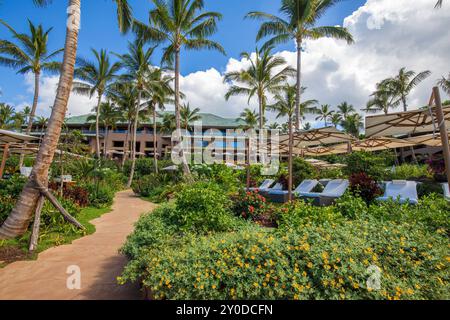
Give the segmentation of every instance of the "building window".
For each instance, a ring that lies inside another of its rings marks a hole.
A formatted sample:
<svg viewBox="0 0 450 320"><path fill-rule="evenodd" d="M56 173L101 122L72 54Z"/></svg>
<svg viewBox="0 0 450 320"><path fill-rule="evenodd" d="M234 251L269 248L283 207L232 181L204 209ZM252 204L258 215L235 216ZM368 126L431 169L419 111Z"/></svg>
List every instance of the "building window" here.
<svg viewBox="0 0 450 320"><path fill-rule="evenodd" d="M146 142L146 148L154 148L154 143L152 142Z"/></svg>
<svg viewBox="0 0 450 320"><path fill-rule="evenodd" d="M116 148L123 148L124 146L124 141L113 141L113 147Z"/></svg>

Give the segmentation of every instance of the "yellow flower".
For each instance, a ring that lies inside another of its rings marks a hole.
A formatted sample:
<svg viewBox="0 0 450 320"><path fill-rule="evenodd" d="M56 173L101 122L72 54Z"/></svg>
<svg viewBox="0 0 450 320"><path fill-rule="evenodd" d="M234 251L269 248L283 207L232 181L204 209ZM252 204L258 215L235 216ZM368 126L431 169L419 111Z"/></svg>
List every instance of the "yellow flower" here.
<svg viewBox="0 0 450 320"><path fill-rule="evenodd" d="M259 284L255 282L256 283L253 283L254 288L255 287L259 287Z"/></svg>
<svg viewBox="0 0 450 320"><path fill-rule="evenodd" d="M216 285L212 285L212 289L216 289Z"/></svg>
<svg viewBox="0 0 450 320"><path fill-rule="evenodd" d="M312 262L308 262L307 265L308 268L312 268L313 266Z"/></svg>

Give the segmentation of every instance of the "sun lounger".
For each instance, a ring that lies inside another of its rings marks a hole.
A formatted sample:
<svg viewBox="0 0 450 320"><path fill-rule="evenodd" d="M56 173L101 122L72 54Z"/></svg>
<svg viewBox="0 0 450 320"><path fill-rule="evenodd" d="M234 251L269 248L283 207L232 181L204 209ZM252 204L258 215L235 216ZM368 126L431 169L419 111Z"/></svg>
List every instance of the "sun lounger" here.
<svg viewBox="0 0 450 320"><path fill-rule="evenodd" d="M268 193L267 197L273 202L278 203L284 203L288 201L289 194L288 191L284 190L270 190ZM316 187L319 182L316 180L304 180L294 191L293 189L293 194L294 196L298 195L303 192L310 192Z"/></svg>
<svg viewBox="0 0 450 320"><path fill-rule="evenodd" d="M447 183L443 183L442 185L444 193L444 197L449 201L450 201L450 197L449 184Z"/></svg>
<svg viewBox="0 0 450 320"><path fill-rule="evenodd" d="M246 190L251 191L262 190L269 189L269 188L275 181L271 179L267 179L259 186L261 187L255 188L249 188Z"/></svg>
<svg viewBox="0 0 450 320"><path fill-rule="evenodd" d="M391 182L387 182L384 196L377 198L377 201L385 201L392 200L397 201L403 204L405 203L414 204L418 204L417 182L413 181L399 180L395 180Z"/></svg>
<svg viewBox="0 0 450 320"><path fill-rule="evenodd" d="M281 183L277 183L271 188L261 189L260 188L258 192L265 197L268 197L268 193L272 191L278 190L282 190L283 189L283 185Z"/></svg>
<svg viewBox="0 0 450 320"><path fill-rule="evenodd" d="M32 171L32 167L21 167L20 170L21 175L28 178L29 177L30 177Z"/></svg>
<svg viewBox="0 0 450 320"><path fill-rule="evenodd" d="M345 193L349 186L349 180L337 179L328 182L323 192L319 193L308 192L304 192L298 193L302 199L314 199L314 204L321 206L327 206L333 204L335 200L341 197Z"/></svg>

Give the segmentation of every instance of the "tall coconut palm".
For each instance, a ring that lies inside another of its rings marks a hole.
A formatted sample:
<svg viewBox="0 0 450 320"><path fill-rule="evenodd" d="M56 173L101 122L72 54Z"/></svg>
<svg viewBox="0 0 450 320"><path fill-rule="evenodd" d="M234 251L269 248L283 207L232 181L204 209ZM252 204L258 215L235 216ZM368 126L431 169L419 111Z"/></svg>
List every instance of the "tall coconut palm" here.
<svg viewBox="0 0 450 320"><path fill-rule="evenodd" d="M342 118L343 119L345 120L349 115L354 113L356 111L353 105L347 103L347 102L343 102L337 106L337 111Z"/></svg>
<svg viewBox="0 0 450 320"><path fill-rule="evenodd" d="M25 118L25 122L28 126L30 120L31 112L32 108L29 106L25 106L22 111L23 114Z"/></svg>
<svg viewBox="0 0 450 320"><path fill-rule="evenodd" d="M64 55L58 87L55 100L50 118L48 123L47 132L39 149L30 179L22 191L14 208L0 229L0 239L16 237L25 233L32 217L38 200L40 196L40 192L35 187L34 179L39 180L43 184L47 182L49 169L53 159L61 133L63 123L72 86L77 51L80 22L81 8L81 0L68 0L69 6ZM127 0L113 0L117 5L118 18L121 31L125 32L130 27L131 19L131 11ZM44 5L48 4L51 0L34 0L35 4Z"/></svg>
<svg viewBox="0 0 450 320"><path fill-rule="evenodd" d="M90 50L95 58L95 61L90 61L83 58L78 58L78 67L75 71L75 77L82 81L74 81L73 85L73 89L76 93L88 96L92 98L96 93L97 97L97 103L95 110L96 152L97 157L99 160L101 153L99 131L101 109L103 96L108 88L108 86L116 80L121 66L118 62L113 63L111 62L107 51L103 49L99 51L92 49Z"/></svg>
<svg viewBox="0 0 450 320"><path fill-rule="evenodd" d="M153 131L153 149L154 163L155 173L158 173L158 157L157 134L157 116L158 110L165 110L165 103L173 103L173 98L174 92L171 87L171 82L173 81L173 77L163 74L163 70L159 68L153 68L151 73L149 74L145 84L145 89L149 98L147 102L147 106L148 110L152 115Z"/></svg>
<svg viewBox="0 0 450 320"><path fill-rule="evenodd" d="M363 111L370 113L374 113L377 112L382 111L386 114L388 114L390 109L396 108L400 103L399 97L396 93L391 87L391 82L385 80L377 84L377 88L375 92L371 95L372 97L368 102L366 107Z"/></svg>
<svg viewBox="0 0 450 320"><path fill-rule="evenodd" d="M203 117L199 114L200 110L201 109L197 108L191 110L190 105L191 104L187 103L182 106L180 110L180 114L181 118L182 126L186 131L189 129L189 125L194 122L199 120Z"/></svg>
<svg viewBox="0 0 450 320"><path fill-rule="evenodd" d="M341 123L343 119L343 118L340 113L333 113L333 114L330 119L330 121L333 125L333 126L337 128ZM347 115L348 117L348 114Z"/></svg>
<svg viewBox="0 0 450 320"><path fill-rule="evenodd" d="M150 70L151 59L155 49L155 47L146 47L143 40L138 37L134 42L130 42L128 46L128 53L120 55L118 55L122 65L127 71L127 73L121 76L123 82L131 82L135 85L138 95L135 109L136 113L134 120L132 140L131 159L132 162L130 175L128 180L127 187L130 188L134 178L135 167L136 163L136 144L139 114L142 108L141 104L143 95L145 94L146 77Z"/></svg>
<svg viewBox="0 0 450 320"><path fill-rule="evenodd" d="M324 104L317 108L315 113L318 115L315 120L318 121L324 121L324 124L326 128L328 124L328 120L331 119L331 118L335 112L336 111L331 110L331 109L330 105L326 104Z"/></svg>
<svg viewBox="0 0 450 320"><path fill-rule="evenodd" d="M0 64L6 66L16 69L18 74L23 74L32 73L34 76L34 94L33 103L29 117L26 133L29 134L31 130L36 112L39 97L40 83L40 77L43 72L56 73L60 71L61 64L53 60L65 49L61 49L50 52L48 46L49 35L53 28L45 30L42 25L36 26L28 19L29 34L19 33L4 21L0 20L0 22L9 29L13 36L14 42L4 40L0 40Z"/></svg>
<svg viewBox="0 0 450 320"><path fill-rule="evenodd" d="M175 110L177 130L181 130L180 103L180 54L182 49L190 50L213 49L225 54L223 47L218 43L208 39L212 35L217 31L217 23L222 17L221 13L213 12L204 12L204 0L152 0L156 8L149 13L149 25L135 20L133 27L134 31L143 39L160 43L166 43L168 44L163 53L163 62L170 66L175 65ZM183 169L186 174L190 174L189 166L183 160Z"/></svg>
<svg viewBox="0 0 450 320"><path fill-rule="evenodd" d="M39 145L40 146L42 138L44 134L45 130L46 127L48 122L48 118L42 116L38 116L35 121L35 124L36 128L40 129L39 134L40 132L39 138L40 136Z"/></svg>
<svg viewBox="0 0 450 320"><path fill-rule="evenodd" d="M407 97L414 88L421 82L431 75L431 71L424 71L417 74L411 70L406 70L406 68L401 68L396 76L392 78L385 80L389 84L389 88L393 91L392 94L398 96L403 106L405 112L408 110L407 105Z"/></svg>
<svg viewBox="0 0 450 320"><path fill-rule="evenodd" d="M342 120L342 126L346 132L352 135L357 138L359 137L360 129L364 128L363 120L362 116L358 113L354 113L347 115L347 117L346 118Z"/></svg>
<svg viewBox="0 0 450 320"><path fill-rule="evenodd" d="M236 120L237 121L243 123L239 127L244 130L252 130L257 128L260 121L260 115L254 110L248 109L250 108L245 108L244 110ZM248 136L246 140L245 146L246 150L246 186L248 190L251 184L250 165L250 137Z"/></svg>
<svg viewBox="0 0 450 320"><path fill-rule="evenodd" d="M317 107L318 101L314 99L310 99L312 100L306 100L300 104L299 112L300 116L300 118L302 121L306 119L306 115L309 114L315 114L317 110ZM297 115L296 113L294 116L294 125L296 120Z"/></svg>
<svg viewBox="0 0 450 320"><path fill-rule="evenodd" d="M10 129L13 119L15 111L13 107L4 103L0 103L0 129Z"/></svg>
<svg viewBox="0 0 450 320"><path fill-rule="evenodd" d="M267 128L270 130L281 130L281 125L279 123L275 122L271 123L270 126L269 124Z"/></svg>
<svg viewBox="0 0 450 320"><path fill-rule="evenodd" d="M312 40L324 37L346 40L349 44L353 43L353 37L346 28L338 26L316 26L317 22L325 13L329 9L340 0L282 0L280 11L283 17L261 12L251 12L247 14L248 18L258 19L264 21L261 26L257 36L258 41L266 37L273 37L266 42L265 46L272 46L288 42L294 40L297 48L297 89L296 112L296 129L300 130L300 116L301 90L302 86L301 84L302 46L305 40Z"/></svg>
<svg viewBox="0 0 450 320"><path fill-rule="evenodd" d="M94 121L96 124L96 128L98 128L97 123L96 123L97 119L102 126L104 130L104 138L103 155L106 159L107 156L108 146L107 144L109 136L109 131L110 127L113 130L120 119L120 111L115 104L110 101L102 102L100 106L100 111L99 115L92 115L88 117L87 122Z"/></svg>
<svg viewBox="0 0 450 320"><path fill-rule="evenodd" d="M292 201L293 166L293 125L293 120L295 116L296 106L296 97L297 89L295 85L285 85L282 93L277 93L274 98L276 102L272 105L268 105L267 108L277 113L277 118L283 117L287 117L288 121L289 138L288 147L288 195L289 201Z"/></svg>
<svg viewBox="0 0 450 320"><path fill-rule="evenodd" d="M248 96L248 104L254 96L257 98L259 109L259 130L263 129L264 126L265 110L267 102L267 94L275 94L281 90L289 76L295 75L295 70L287 65L285 58L277 57L271 54L272 47L266 47L265 49L257 50L254 60L249 52L243 52L240 57L249 62L250 66L244 70L229 72L225 74L224 82L231 84L224 98L228 101L232 96L243 95Z"/></svg>
<svg viewBox="0 0 450 320"><path fill-rule="evenodd" d="M448 94L450 95L450 72L447 78L443 77L438 81L438 84L442 89L444 91Z"/></svg>

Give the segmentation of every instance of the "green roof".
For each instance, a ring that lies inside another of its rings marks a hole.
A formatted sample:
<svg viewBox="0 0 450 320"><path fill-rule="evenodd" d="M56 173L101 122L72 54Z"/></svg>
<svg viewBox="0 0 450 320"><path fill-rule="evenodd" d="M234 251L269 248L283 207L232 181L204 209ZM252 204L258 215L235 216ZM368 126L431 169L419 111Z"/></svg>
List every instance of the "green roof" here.
<svg viewBox="0 0 450 320"><path fill-rule="evenodd" d="M235 128L243 124L243 121L232 118L226 118L216 115L209 113L199 113L200 118L201 116L202 125L206 127L219 128ZM88 121L87 118L93 114L87 114L83 115L70 117L66 119L66 124L71 126L84 125L90 124L94 123L94 120ZM149 117L149 121L141 124L144 125L149 125L153 124L152 120ZM161 123L163 117L157 117L157 123ZM165 113L172 114L175 112L159 112L160 115ZM124 122L120 124L125 124Z"/></svg>

